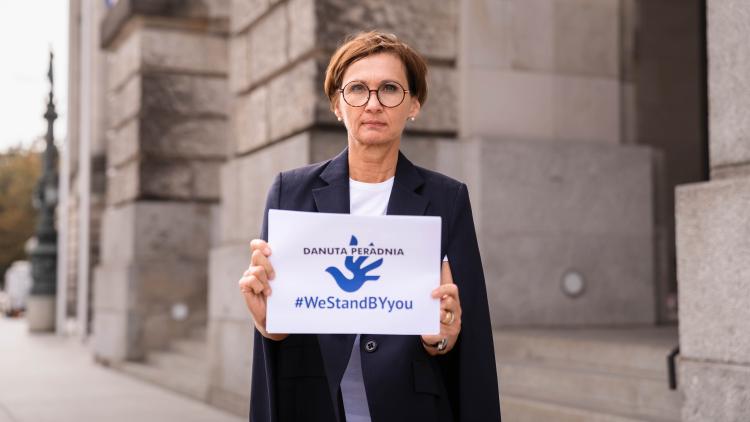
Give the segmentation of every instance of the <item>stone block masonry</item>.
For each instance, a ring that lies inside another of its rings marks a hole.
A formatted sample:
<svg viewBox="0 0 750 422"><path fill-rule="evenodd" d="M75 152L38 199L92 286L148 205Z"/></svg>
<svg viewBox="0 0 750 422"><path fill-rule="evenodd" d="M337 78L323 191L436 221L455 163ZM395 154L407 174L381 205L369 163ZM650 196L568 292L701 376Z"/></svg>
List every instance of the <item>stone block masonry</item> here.
<svg viewBox="0 0 750 422"><path fill-rule="evenodd" d="M107 105L107 205L102 224L102 261L95 271L94 321L94 353L98 359L115 363L125 360L143 360L151 350L166 348L173 339L183 337L193 328L207 324L208 256L218 222L216 209L220 194L220 168L225 159L230 126L227 116L230 108L227 74L229 55L227 39L229 2L208 0L181 2L179 7L163 7L164 3L124 0L108 11L102 26L102 45L108 51ZM184 318L172 315L175 304L189 310Z"/></svg>
<svg viewBox="0 0 750 422"><path fill-rule="evenodd" d="M682 355L680 380L685 396L682 417L684 422L713 421L745 421L750 413L750 297L750 225L747 220L750 215L750 121L747 117L747 109L750 102L750 57L745 40L750 36L750 3L740 0L709 0L707 4L709 69L709 138L711 180L704 183L680 186L676 193L677 271L679 289L680 347Z"/></svg>

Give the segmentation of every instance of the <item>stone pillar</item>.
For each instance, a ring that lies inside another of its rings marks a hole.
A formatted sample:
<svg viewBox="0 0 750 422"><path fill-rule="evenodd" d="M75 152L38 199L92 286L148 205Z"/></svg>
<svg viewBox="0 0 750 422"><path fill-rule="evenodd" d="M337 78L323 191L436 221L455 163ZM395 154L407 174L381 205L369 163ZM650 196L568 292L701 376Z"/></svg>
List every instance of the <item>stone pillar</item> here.
<svg viewBox="0 0 750 422"><path fill-rule="evenodd" d="M655 319L654 251L653 156L651 149L633 145L632 54L634 34L632 0L583 1L579 0L466 0L461 3L460 120L460 142L475 160L467 175L480 234L493 325L537 325L554 326L653 323ZM567 296L561 288L564 280L583 289Z"/></svg>
<svg viewBox="0 0 750 422"><path fill-rule="evenodd" d="M102 223L101 260L94 273L94 350L97 358L115 362L125 359L141 359L149 349L162 348L171 340L206 322L207 266L219 201L219 168L224 160L228 130L227 43L228 2L218 0L194 0L176 3L167 1L121 0L107 14L101 26L102 47L108 50L107 107L107 199Z"/></svg>
<svg viewBox="0 0 750 422"><path fill-rule="evenodd" d="M743 0L709 0L707 4L709 88L710 167L711 180L704 183L679 186L676 196L677 267L679 294L679 323L681 359L679 383L685 395L682 417L684 422L713 421L746 421L750 412L750 260L750 120L747 116L750 109L750 49L746 46L750 35L750 3Z"/></svg>
<svg viewBox="0 0 750 422"><path fill-rule="evenodd" d="M230 46L231 127L227 162L221 168L221 227L218 246L211 250L209 270L209 356L211 363L210 402L239 414L247 415L252 355L252 321L236 284L249 262L249 241L259 235L266 194L272 180L280 171L328 159L346 146L346 132L329 109L329 104L322 87L325 69L330 55L347 34L373 28L390 30L425 54L430 63L430 96L418 121L409 125L402 149L416 162L433 167L438 160L435 145L452 143L457 129L456 79L457 35L457 0L442 1L439 8L430 0L408 0L399 2L320 0L288 0L258 1L236 0L232 2Z"/></svg>

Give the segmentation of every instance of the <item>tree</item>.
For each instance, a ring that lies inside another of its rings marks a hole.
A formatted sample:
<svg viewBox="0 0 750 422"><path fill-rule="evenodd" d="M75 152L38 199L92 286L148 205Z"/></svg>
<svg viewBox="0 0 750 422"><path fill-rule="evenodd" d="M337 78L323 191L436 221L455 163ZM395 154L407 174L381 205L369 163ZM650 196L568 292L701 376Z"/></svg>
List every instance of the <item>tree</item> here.
<svg viewBox="0 0 750 422"><path fill-rule="evenodd" d="M0 284L4 284L4 275L9 266L16 260L26 259L26 254L24 248L26 242L34 233L37 214L31 203L34 190L41 173L41 158L39 153L20 147L15 147L4 153L0 153Z"/></svg>

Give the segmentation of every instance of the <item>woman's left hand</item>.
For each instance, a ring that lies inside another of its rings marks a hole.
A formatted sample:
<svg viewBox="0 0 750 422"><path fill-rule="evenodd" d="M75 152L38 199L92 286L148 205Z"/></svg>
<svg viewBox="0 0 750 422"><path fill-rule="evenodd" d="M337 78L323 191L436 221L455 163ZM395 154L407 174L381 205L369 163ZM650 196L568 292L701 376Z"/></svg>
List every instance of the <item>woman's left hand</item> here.
<svg viewBox="0 0 750 422"><path fill-rule="evenodd" d="M449 263L444 261L441 268L441 285L431 293L433 298L440 298L440 333L436 335L421 335L423 346L428 353L433 356L447 353L454 347L461 329L461 318L462 312L460 303L458 287L453 281ZM443 351L438 351L438 347L429 346L442 341L444 339L448 340L446 347Z"/></svg>

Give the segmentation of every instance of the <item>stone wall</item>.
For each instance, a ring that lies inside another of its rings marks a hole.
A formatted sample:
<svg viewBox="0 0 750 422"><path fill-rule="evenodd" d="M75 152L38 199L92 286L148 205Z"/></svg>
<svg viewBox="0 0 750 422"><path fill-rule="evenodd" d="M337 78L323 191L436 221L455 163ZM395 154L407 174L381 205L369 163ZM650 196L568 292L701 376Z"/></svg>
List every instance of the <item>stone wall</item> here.
<svg viewBox="0 0 750 422"><path fill-rule="evenodd" d="M403 144L404 151L417 163L433 167L437 161L436 145L454 143L458 122L456 98L458 94L456 69L458 0L443 1L440 8L428 0L389 2L369 0L234 0L232 4L229 46L230 125L227 161L221 168L221 200L219 244L211 250L209 265L209 354L211 363L210 402L239 414L248 414L253 324L236 284L249 263L249 242L259 234L267 190L278 172L332 157L346 146L346 133L331 111L322 87L325 69L330 55L347 34L374 28L392 31L425 55L430 63L430 94L420 119L409 126Z"/></svg>
<svg viewBox="0 0 750 422"><path fill-rule="evenodd" d="M676 199L676 214L681 362L680 367L680 383L685 394L685 402L682 413L683 421L744 421L750 414L750 294L750 227L748 220L750 209L750 123L746 113L750 105L750 54L746 42L750 34L750 4L741 0L708 0L708 29L711 181L678 187Z"/></svg>
<svg viewBox="0 0 750 422"><path fill-rule="evenodd" d="M627 0L586 1L582 0L468 0L461 2L461 56L460 137L476 164L464 178L475 183L470 186L485 267L493 326L514 325L597 325L653 323L657 317L654 278L656 253L654 242L655 154L649 148L630 145L634 142L633 106L634 2ZM565 274L579 273L585 286L577 297L566 296L560 287Z"/></svg>
<svg viewBox="0 0 750 422"><path fill-rule="evenodd" d="M95 306L94 347L97 358L115 362L125 359L142 359L149 349L163 348L173 339L184 335L193 327L204 325L207 319L207 276L208 252L214 239L219 197L219 169L224 160L228 133L227 31L229 8L225 1L186 1L176 7L171 2L119 1L108 13L102 24L101 46L108 51L108 77L105 82L107 99L107 129L106 206L101 226L101 262L95 271L94 302ZM178 304L188 306L187 318L174 318L171 311Z"/></svg>

